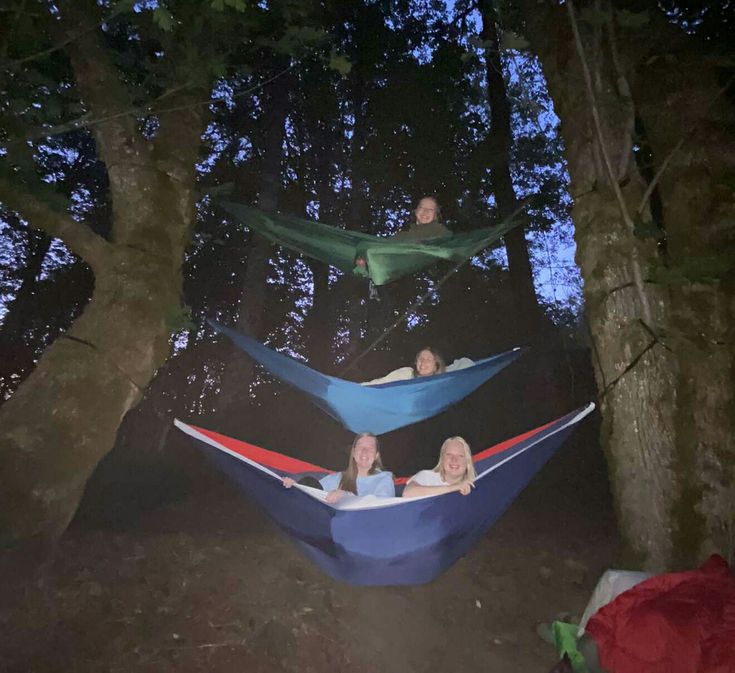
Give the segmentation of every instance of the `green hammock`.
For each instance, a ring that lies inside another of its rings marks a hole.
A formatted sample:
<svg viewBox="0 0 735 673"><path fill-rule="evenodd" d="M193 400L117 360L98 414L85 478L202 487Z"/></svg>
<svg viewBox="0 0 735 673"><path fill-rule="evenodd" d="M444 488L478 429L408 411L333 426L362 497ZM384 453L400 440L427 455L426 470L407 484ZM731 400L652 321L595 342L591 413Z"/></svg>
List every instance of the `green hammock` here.
<svg viewBox="0 0 735 673"><path fill-rule="evenodd" d="M438 260L448 260L461 261L471 257L502 237L518 223L513 218L498 225L419 242L395 240L343 229L283 214L266 213L251 207L229 201L219 201L220 205L243 223L274 243L337 267L344 272L369 279L376 285L382 285L430 265ZM366 266L355 265L358 258L366 260Z"/></svg>

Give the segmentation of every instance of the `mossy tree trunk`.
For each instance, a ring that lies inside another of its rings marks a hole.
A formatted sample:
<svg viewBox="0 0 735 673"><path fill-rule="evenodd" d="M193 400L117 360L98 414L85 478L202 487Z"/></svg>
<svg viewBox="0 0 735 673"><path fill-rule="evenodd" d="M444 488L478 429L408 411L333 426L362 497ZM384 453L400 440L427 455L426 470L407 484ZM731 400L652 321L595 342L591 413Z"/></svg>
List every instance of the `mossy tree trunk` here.
<svg viewBox="0 0 735 673"><path fill-rule="evenodd" d="M122 418L141 398L144 389L170 352L170 334L183 311L181 262L195 223L195 165L204 123L202 106L186 106L202 97L202 92L192 90L191 96L171 96L169 102L180 111L162 115L156 137L149 141L140 134L135 116L119 116L93 127L98 154L107 167L112 212L111 238L105 240L83 224L52 209L17 183L1 179L0 199L7 207L17 210L31 225L59 238L91 267L95 278L93 297L79 318L44 353L34 371L0 410L0 545L11 545L31 541L53 541L64 531L76 509L87 480L99 460L112 448ZM128 93L97 34L89 31L68 45L78 90L91 116L105 119L132 106ZM78 37L78 25L68 25L68 34Z"/></svg>
<svg viewBox="0 0 735 673"><path fill-rule="evenodd" d="M691 564L711 549L730 552L733 517L733 373L732 364L733 304L732 271L711 282L691 282L681 273L679 286L662 281L664 270L686 269L697 256L728 257L733 247L732 189L722 186L725 173L732 172L732 112L721 97L716 109L710 107L717 90L703 55L685 36L677 34L677 41L690 57L689 70L681 70L681 57L670 59L673 29L653 16L649 24L627 33L616 24L613 13L597 15L603 20L578 24L590 72L602 138L600 142L567 7L523 2L529 40L541 60L562 126L570 175L578 262L583 276L587 318L592 335L603 420L602 438L622 532L628 549L644 568L658 570ZM668 260L655 239L632 235L631 219L642 229L652 229L648 189L633 155L636 122L643 122L657 169L663 170L657 183L667 241ZM684 144L674 156L669 154L681 140Z"/></svg>

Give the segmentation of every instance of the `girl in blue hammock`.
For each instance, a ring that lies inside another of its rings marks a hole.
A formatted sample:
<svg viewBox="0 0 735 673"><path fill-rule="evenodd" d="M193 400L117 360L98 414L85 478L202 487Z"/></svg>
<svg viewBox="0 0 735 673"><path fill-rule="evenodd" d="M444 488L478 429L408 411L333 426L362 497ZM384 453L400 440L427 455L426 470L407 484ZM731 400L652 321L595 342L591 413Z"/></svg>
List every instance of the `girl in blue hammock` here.
<svg viewBox="0 0 735 673"><path fill-rule="evenodd" d="M317 486L328 492L325 501L329 503L335 503L350 493L359 496L372 495L380 497L395 497L395 489L392 472L383 470L377 437L371 433L359 433L353 441L348 466L343 472L335 473L325 476L313 484L300 481L306 485ZM283 483L286 488L292 487L296 481L289 477L283 477Z"/></svg>
<svg viewBox="0 0 735 673"><path fill-rule="evenodd" d="M451 365L446 366L443 358L437 349L427 345L417 353L413 366L406 366L392 371L382 377L361 383L361 385L369 386L422 377L460 370L475 365L471 359L464 357L454 360Z"/></svg>

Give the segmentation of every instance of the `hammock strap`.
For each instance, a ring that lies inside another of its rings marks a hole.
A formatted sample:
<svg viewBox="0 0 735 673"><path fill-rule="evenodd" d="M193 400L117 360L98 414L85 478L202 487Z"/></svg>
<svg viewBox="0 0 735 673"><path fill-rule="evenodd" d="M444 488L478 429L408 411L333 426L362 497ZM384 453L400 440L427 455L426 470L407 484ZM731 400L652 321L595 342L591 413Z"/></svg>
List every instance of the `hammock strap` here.
<svg viewBox="0 0 735 673"><path fill-rule="evenodd" d="M413 311L419 307L458 270L481 250L487 247L484 243L480 243L466 256L455 264L436 284L422 295L412 304L388 327L358 355L337 374L341 377L352 369L369 353L380 344L387 339L391 332L403 323L407 321L409 313ZM506 222L510 221L526 208L530 201L531 195L522 200L516 209L501 222Z"/></svg>

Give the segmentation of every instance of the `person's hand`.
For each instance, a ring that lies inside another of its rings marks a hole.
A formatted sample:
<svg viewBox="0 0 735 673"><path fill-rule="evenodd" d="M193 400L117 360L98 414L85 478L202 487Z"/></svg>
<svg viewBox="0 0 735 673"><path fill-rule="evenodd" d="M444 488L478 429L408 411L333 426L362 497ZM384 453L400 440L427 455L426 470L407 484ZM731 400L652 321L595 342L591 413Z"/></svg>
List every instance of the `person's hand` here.
<svg viewBox="0 0 735 673"><path fill-rule="evenodd" d="M284 477L283 479L282 477L282 482L285 488L291 488L296 482L295 480L289 477Z"/></svg>
<svg viewBox="0 0 735 673"><path fill-rule="evenodd" d="M340 489L335 490L331 491L327 494L325 498L325 502L332 504L338 501L345 496L347 492Z"/></svg>
<svg viewBox="0 0 735 673"><path fill-rule="evenodd" d="M457 490L460 494L464 496L468 495L475 486L474 482L467 480L460 482L457 486Z"/></svg>
<svg viewBox="0 0 735 673"><path fill-rule="evenodd" d="M355 260L355 265L358 267L366 267L367 264L365 259L361 257L357 257Z"/></svg>

